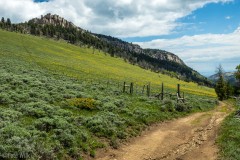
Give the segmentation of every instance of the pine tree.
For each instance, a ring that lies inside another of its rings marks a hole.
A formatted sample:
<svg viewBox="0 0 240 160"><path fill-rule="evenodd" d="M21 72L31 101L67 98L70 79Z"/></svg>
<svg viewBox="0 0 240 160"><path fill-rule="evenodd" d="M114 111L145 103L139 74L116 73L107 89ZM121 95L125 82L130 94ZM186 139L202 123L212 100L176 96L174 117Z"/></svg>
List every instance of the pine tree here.
<svg viewBox="0 0 240 160"><path fill-rule="evenodd" d="M215 87L215 90L219 100L221 101L227 98L227 92L226 83L224 79L224 73L223 69L221 65L219 65L218 69L217 67L217 72L218 80Z"/></svg>
<svg viewBox="0 0 240 160"><path fill-rule="evenodd" d="M0 23L0 28L4 29L5 27L5 20L3 16Z"/></svg>
<svg viewBox="0 0 240 160"><path fill-rule="evenodd" d="M240 86L240 65L239 65L236 67L237 71L235 72L235 76L236 78L239 82L239 88Z"/></svg>
<svg viewBox="0 0 240 160"><path fill-rule="evenodd" d="M11 26L11 21L8 17L7 19L7 23L6 21L7 26Z"/></svg>
<svg viewBox="0 0 240 160"><path fill-rule="evenodd" d="M226 97L227 99L231 97L229 96L232 96L234 91L234 89L232 85L228 82L226 84Z"/></svg>
<svg viewBox="0 0 240 160"><path fill-rule="evenodd" d="M4 23L5 23L5 21L4 17L2 17L1 22Z"/></svg>
<svg viewBox="0 0 240 160"><path fill-rule="evenodd" d="M235 76L237 80L237 86L235 88L235 92L238 94L240 94L240 65L239 65L236 67L237 71L235 72Z"/></svg>

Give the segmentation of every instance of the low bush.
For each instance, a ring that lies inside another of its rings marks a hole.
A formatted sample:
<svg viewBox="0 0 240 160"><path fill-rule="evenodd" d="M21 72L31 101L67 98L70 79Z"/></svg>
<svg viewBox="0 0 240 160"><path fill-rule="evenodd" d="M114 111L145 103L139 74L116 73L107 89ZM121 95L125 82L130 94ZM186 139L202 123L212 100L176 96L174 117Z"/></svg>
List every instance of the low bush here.
<svg viewBox="0 0 240 160"><path fill-rule="evenodd" d="M110 141L110 147L111 145L114 149L118 149L119 147L119 142L117 138L116 137L112 137Z"/></svg>
<svg viewBox="0 0 240 160"><path fill-rule="evenodd" d="M108 102L104 103L100 109L100 110L113 112L116 111L117 111L118 107L113 103L111 102Z"/></svg>
<svg viewBox="0 0 240 160"><path fill-rule="evenodd" d="M6 109L0 108L0 122L4 121L13 122L18 121L19 119L23 114L20 112L9 109Z"/></svg>
<svg viewBox="0 0 240 160"><path fill-rule="evenodd" d="M1 152L0 157L4 159L16 159L23 158L27 159L28 158L34 154L34 142L32 137L30 133L25 129L21 127L11 124L1 129L0 130L0 154Z"/></svg>
<svg viewBox="0 0 240 160"><path fill-rule="evenodd" d="M180 102L178 103L177 103L175 107L176 109L176 111L181 112L189 112L191 110L191 106L188 105L190 104Z"/></svg>
<svg viewBox="0 0 240 160"><path fill-rule="evenodd" d="M145 123L143 124L148 124L148 120L151 116L152 113L150 111L146 109L138 108L139 109L134 109L131 115L132 116L138 121Z"/></svg>
<svg viewBox="0 0 240 160"><path fill-rule="evenodd" d="M175 102L173 100L169 100L167 99L163 101L163 105L161 107L162 112L163 111L174 112L175 110Z"/></svg>
<svg viewBox="0 0 240 160"><path fill-rule="evenodd" d="M72 106L76 107L80 109L84 109L91 110L96 109L96 106L97 104L95 100L91 98L72 98L74 99L69 99L68 102L69 105Z"/></svg>
<svg viewBox="0 0 240 160"><path fill-rule="evenodd" d="M24 105L20 105L17 109L26 115L31 116L38 118L45 117L45 116L49 116L53 115L53 114L57 108L58 109L60 108L55 107L45 103L45 102L41 101L43 102L34 102L28 103Z"/></svg>
<svg viewBox="0 0 240 160"><path fill-rule="evenodd" d="M119 132L124 128L122 128L125 122L120 116L115 114L111 112L99 112L99 113L85 120L84 125L92 132L96 135L102 137L106 137L108 138L114 136L118 136Z"/></svg>
<svg viewBox="0 0 240 160"><path fill-rule="evenodd" d="M122 108L126 107L126 105L125 101L121 99L118 99L114 101L114 103L117 107Z"/></svg>
<svg viewBox="0 0 240 160"><path fill-rule="evenodd" d="M7 104L11 103L11 99L10 99L8 94L2 93L0 93L0 104Z"/></svg>

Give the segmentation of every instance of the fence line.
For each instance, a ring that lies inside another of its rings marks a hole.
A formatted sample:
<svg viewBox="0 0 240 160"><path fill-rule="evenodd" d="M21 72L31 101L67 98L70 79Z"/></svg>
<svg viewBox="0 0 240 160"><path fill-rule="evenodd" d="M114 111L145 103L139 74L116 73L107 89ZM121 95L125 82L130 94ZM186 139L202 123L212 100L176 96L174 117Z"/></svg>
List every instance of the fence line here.
<svg viewBox="0 0 240 160"><path fill-rule="evenodd" d="M165 91L165 86L163 82L160 85L159 83L159 87L156 87L156 85L152 86L150 82L145 82L145 84L142 82L134 82L118 81L114 79L103 79L96 78L76 77L71 79L77 81L82 80L84 84L85 82L85 87L89 87L90 88L93 86L101 85L105 90L112 90L112 87L115 87L116 91L120 93L132 95L146 96L149 98L156 98L160 100L163 100L168 97L169 98L171 99L175 97L176 101L179 102L185 102L184 92L181 93L180 84L177 84L176 87L176 92ZM141 83L142 83L142 85L138 85Z"/></svg>
<svg viewBox="0 0 240 160"><path fill-rule="evenodd" d="M164 100L164 95L169 95L170 99L171 98L175 95L172 93L168 92L164 92L164 83L162 83L161 92L158 92L154 94L154 93L153 91L151 95L151 86L149 82L148 84L144 85L143 85L141 93L142 95L146 94L147 97L155 97L161 100ZM129 93L127 94L133 95L134 91L134 84L132 81L129 86L126 82L123 82L123 88L122 92L125 93ZM176 96L177 102L178 102L182 101L181 102L185 103L185 99L184 92L182 93L182 97L181 95L180 88L180 84L177 84L177 89ZM137 90L137 86L136 89L136 94L138 93ZM129 89L129 91L126 90ZM146 92L145 90L146 87Z"/></svg>

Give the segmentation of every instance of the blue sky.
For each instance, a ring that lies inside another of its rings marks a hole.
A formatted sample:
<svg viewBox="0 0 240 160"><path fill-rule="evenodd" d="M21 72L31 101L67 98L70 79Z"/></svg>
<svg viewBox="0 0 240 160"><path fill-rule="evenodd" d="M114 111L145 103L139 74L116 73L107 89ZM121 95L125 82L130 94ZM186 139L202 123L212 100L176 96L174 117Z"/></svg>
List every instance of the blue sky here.
<svg viewBox="0 0 240 160"><path fill-rule="evenodd" d="M163 48L167 50L171 51L175 54L181 52L180 57L187 57L183 58L187 64L202 74L206 76L212 75L215 71L215 68L220 64L222 64L225 71L235 71L236 65L240 64L240 51L235 50L232 54L226 50L225 55L220 58L216 56L216 60L212 56L210 60L207 59L208 54L206 56L204 52L199 56L206 57L206 61L200 60L196 59L195 61L188 60L187 56L191 57L191 54L185 54L184 52L191 50L192 53L194 50L199 50L204 48L208 48L209 50L219 48L214 55L225 45L227 46L231 45L231 41L225 44L224 43L218 43L212 44L211 41L203 44L194 46L195 47L189 46L181 45L175 48L170 46L175 45L178 43L171 43L171 45L166 47L151 45L150 41L164 39L167 43L178 39L180 42L183 36L198 36L202 35L203 38L205 34L216 35L223 35L217 38L224 38L229 35L233 33L237 30L240 25L240 0L236 0L228 3L212 3L208 4L203 7L193 11L192 13L176 20L176 21L183 25L175 28L174 29L171 34L165 35L145 37L144 38L138 37L133 37L123 39L129 41L140 42L144 42L148 43L149 45L142 43L141 44L148 48ZM183 51L179 51L180 46L185 49ZM230 55L235 54L235 57ZM194 38L192 38L193 42L194 44ZM227 58L229 54L231 57Z"/></svg>
<svg viewBox="0 0 240 160"><path fill-rule="evenodd" d="M141 42L148 41L156 39L171 39L180 37L185 35L189 35L204 34L208 33L217 34L223 34L232 33L240 24L240 0L236 0L228 3L212 3L205 5L205 6L194 11L188 15L180 18L175 21L178 22L182 25L181 26L174 28L174 29L171 34L165 35L159 35L144 37L132 37L122 38L125 40L131 42Z"/></svg>
<svg viewBox="0 0 240 160"><path fill-rule="evenodd" d="M50 0L34 0L34 2L39 3L44 2L48 2Z"/></svg>
<svg viewBox="0 0 240 160"><path fill-rule="evenodd" d="M23 0L10 0L6 1L0 1L0 15L9 18L14 22L23 22L35 17L39 17L48 13L57 14L72 22L78 26L96 33L100 33L117 37L129 42L137 43L144 48L155 48L169 51L177 55L189 66L206 76L214 74L216 68L220 63L226 71L234 71L236 66L240 63L240 0L150 0L120 0L116 1L112 0Z"/></svg>
<svg viewBox="0 0 240 160"><path fill-rule="evenodd" d="M239 26L240 20L240 2L239 0L235 0L235 1L227 3L214 3L208 4L202 8L198 9L191 14L185 17L179 19L179 22L189 24L193 24L189 27L190 29L182 32L182 34L186 34L191 35L208 33L219 34L226 33L231 33ZM192 29L195 28L196 26L196 29Z"/></svg>

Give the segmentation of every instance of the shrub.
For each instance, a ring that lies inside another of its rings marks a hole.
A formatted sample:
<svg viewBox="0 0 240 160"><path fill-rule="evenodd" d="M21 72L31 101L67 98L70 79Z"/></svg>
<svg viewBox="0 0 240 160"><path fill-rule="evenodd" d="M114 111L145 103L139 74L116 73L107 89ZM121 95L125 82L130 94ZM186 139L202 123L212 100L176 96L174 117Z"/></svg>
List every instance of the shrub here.
<svg viewBox="0 0 240 160"><path fill-rule="evenodd" d="M8 109L4 109L0 108L0 121L4 121L13 122L18 121L18 120L22 115L22 113L20 112Z"/></svg>
<svg viewBox="0 0 240 160"><path fill-rule="evenodd" d="M25 158L32 155L34 152L34 145L32 137L31 139L31 134L25 129L21 127L11 124L1 129L0 130L0 136L1 134L0 141L0 153L1 153L0 157L3 158L12 159L10 158L17 159L21 157L21 156L25 156Z"/></svg>
<svg viewBox="0 0 240 160"><path fill-rule="evenodd" d="M32 116L38 118L47 117L51 117L55 115L66 117L70 117L72 116L72 112L62 109L58 106L56 106L50 105L43 101L38 101L40 102L33 102L25 104L21 104L15 105L15 108L19 111L21 111L24 115L28 116Z"/></svg>
<svg viewBox="0 0 240 160"><path fill-rule="evenodd" d="M67 154L64 152L63 154L62 151L63 149L59 141L54 139L54 138L50 136L48 137L38 137L34 140L36 141L35 146L34 154L32 158L33 159L42 159L46 160L57 159L57 158L56 154L60 155L60 157Z"/></svg>
<svg viewBox="0 0 240 160"><path fill-rule="evenodd" d="M55 129L60 129L64 130L69 129L71 130L71 133L76 133L76 132L75 128L74 128L72 123L68 123L71 121L71 118L67 117L57 116L55 115L51 117L45 117L37 119L34 123L35 127L40 130L43 131L49 132L50 130Z"/></svg>
<svg viewBox="0 0 240 160"><path fill-rule="evenodd" d="M100 109L103 110L112 112L117 110L117 107L114 103L110 102L106 102L108 103L104 103Z"/></svg>
<svg viewBox="0 0 240 160"><path fill-rule="evenodd" d="M117 136L119 131L120 131L123 129L121 128L125 122L124 120L117 115L111 112L100 112L94 116L86 119L84 123L85 126L91 130L89 131L91 131L98 136L103 137L108 137Z"/></svg>
<svg viewBox="0 0 240 160"><path fill-rule="evenodd" d="M175 110L175 106L174 101L170 100L165 100L164 99L163 104L161 107L162 110L165 111L174 112Z"/></svg>
<svg viewBox="0 0 240 160"><path fill-rule="evenodd" d="M74 99L69 99L68 101L69 105L74 106L81 109L87 109L89 110L96 109L96 106L97 104L95 100L91 98L72 98Z"/></svg>
<svg viewBox="0 0 240 160"><path fill-rule="evenodd" d="M148 101L148 98L144 96L140 96L138 99L140 100L138 101L144 102Z"/></svg>
<svg viewBox="0 0 240 160"><path fill-rule="evenodd" d="M111 145L114 149L118 149L119 147L119 142L117 138L116 137L112 137L110 141L110 147Z"/></svg>
<svg viewBox="0 0 240 160"><path fill-rule="evenodd" d="M126 106L125 102L123 101L125 100L117 99L119 100L115 100L114 103L117 107L121 107L122 108Z"/></svg>
<svg viewBox="0 0 240 160"><path fill-rule="evenodd" d="M20 105L19 109L17 110L19 110L26 115L29 116L29 115L32 116L39 118L47 116L50 116L57 112L56 111L60 109L59 107L52 106L43 101L39 101L41 102L32 102L24 105Z"/></svg>
<svg viewBox="0 0 240 160"><path fill-rule="evenodd" d="M58 139L64 147L69 148L73 147L71 146L76 146L76 142L75 137L76 136L72 135L70 130L65 130L58 135L57 136Z"/></svg>
<svg viewBox="0 0 240 160"><path fill-rule="evenodd" d="M40 118L35 121L34 124L36 128L42 131L44 131L48 132L53 129L56 128L56 124L54 120L55 119L52 119L47 117L43 117L45 118Z"/></svg>
<svg viewBox="0 0 240 160"><path fill-rule="evenodd" d="M95 150L91 150L90 152L90 156L94 158L95 158L96 154Z"/></svg>
<svg viewBox="0 0 240 160"><path fill-rule="evenodd" d="M183 103L177 103L176 106L176 110L180 112L186 112L190 111L191 107L189 106L187 105L189 104Z"/></svg>
<svg viewBox="0 0 240 160"><path fill-rule="evenodd" d="M140 108L136 109L134 109L132 114L131 114L136 120L145 123L143 124L148 124L149 121L154 114L155 113L150 113L152 112L146 109Z"/></svg>
<svg viewBox="0 0 240 160"><path fill-rule="evenodd" d="M11 99L10 101L9 95L2 93L0 93L0 104L7 104L11 102Z"/></svg>

